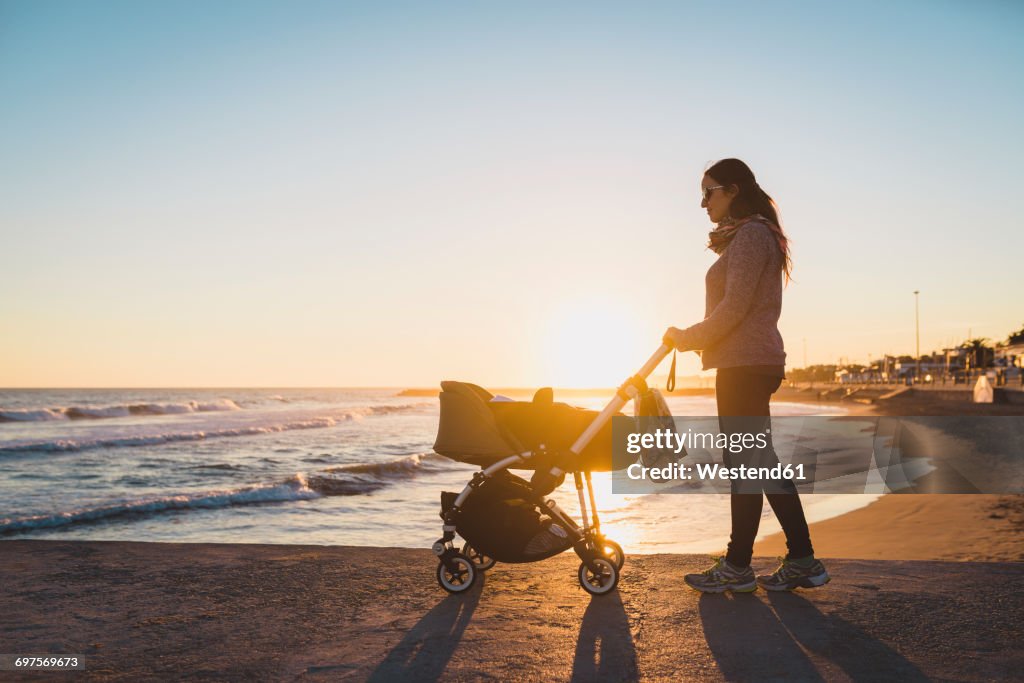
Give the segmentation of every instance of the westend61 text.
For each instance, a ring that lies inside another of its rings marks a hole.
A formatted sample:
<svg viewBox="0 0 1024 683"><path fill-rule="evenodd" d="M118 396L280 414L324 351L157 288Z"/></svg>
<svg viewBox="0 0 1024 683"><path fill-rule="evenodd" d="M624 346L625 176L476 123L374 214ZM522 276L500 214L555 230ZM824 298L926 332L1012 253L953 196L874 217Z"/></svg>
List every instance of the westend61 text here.
<svg viewBox="0 0 1024 683"><path fill-rule="evenodd" d="M689 450L700 449L726 449L735 454L751 448L766 448L768 431L755 433L704 433L688 430L684 433L666 429L658 429L653 432L632 432L627 435L627 453L635 455L646 449L672 450L677 455L685 448Z"/></svg>
<svg viewBox="0 0 1024 683"><path fill-rule="evenodd" d="M780 481L794 479L804 481L804 464L788 465L777 464L771 467L751 467L744 465L733 467L725 467L716 463L698 463L692 466L675 463L658 468L645 467L639 463L634 463L627 468L627 477L636 480L700 480L704 481L717 480L749 480Z"/></svg>

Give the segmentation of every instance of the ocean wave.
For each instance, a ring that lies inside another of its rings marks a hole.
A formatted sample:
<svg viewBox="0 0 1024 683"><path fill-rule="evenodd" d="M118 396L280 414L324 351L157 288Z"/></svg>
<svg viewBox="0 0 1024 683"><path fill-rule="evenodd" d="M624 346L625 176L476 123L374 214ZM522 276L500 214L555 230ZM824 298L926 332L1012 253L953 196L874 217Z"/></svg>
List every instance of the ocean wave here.
<svg viewBox="0 0 1024 683"><path fill-rule="evenodd" d="M297 474L286 481L277 484L255 485L234 489L207 491L138 499L91 507L48 515L38 515L16 518L0 519L0 536L99 521L125 516L149 515L178 510L224 508L224 507L296 501L320 497L322 494L310 488L304 475Z"/></svg>
<svg viewBox="0 0 1024 683"><path fill-rule="evenodd" d="M307 500L321 497L365 495L421 473L448 469L452 461L432 453L420 453L394 460L376 463L359 463L328 468L321 474L310 475L299 473L285 481L273 484L253 485L232 489L215 490L136 499L51 514L6 518L0 518L0 536L102 521L119 517L150 515L189 509L206 509Z"/></svg>
<svg viewBox="0 0 1024 683"><path fill-rule="evenodd" d="M86 440L64 439L16 444L8 446L0 447L0 453L51 452L81 451L102 448L137 447L188 441L199 441L211 438L231 437L267 434L298 429L310 429L334 426L338 421L332 418L318 418L309 420L278 425L217 429L201 431L125 436Z"/></svg>
<svg viewBox="0 0 1024 683"><path fill-rule="evenodd" d="M420 404L369 406L345 410L333 416L325 416L273 425L213 429L197 431L116 436L92 439L60 439L44 441L16 442L0 447L0 455L36 452L53 453L90 450L101 448L139 447L209 439L269 434L300 429L328 428L343 422L361 420L366 416L382 415L419 409Z"/></svg>
<svg viewBox="0 0 1024 683"><path fill-rule="evenodd" d="M336 466L323 470L327 473L353 475L367 475L380 478L380 477L403 478L414 476L423 470L435 470L448 469L444 465L453 463L449 459L431 452L411 455L394 460L372 463L356 463Z"/></svg>
<svg viewBox="0 0 1024 683"><path fill-rule="evenodd" d="M8 409L0 410L0 422L22 422L91 419L104 419L135 416L151 416L221 411L236 411L241 409L233 400L224 398L212 401L193 401L174 403L154 403L124 404L109 406L76 406L39 409Z"/></svg>
<svg viewBox="0 0 1024 683"><path fill-rule="evenodd" d="M322 496L343 496L366 495L388 486L387 482L371 480L362 481L358 479L348 479L311 475L308 480L308 486Z"/></svg>
<svg viewBox="0 0 1024 683"><path fill-rule="evenodd" d="M418 403L391 405L387 404L381 405L366 406L347 410L344 414L350 417L347 419L357 419L361 417L384 415L414 411L432 405L431 403L423 402Z"/></svg>
<svg viewBox="0 0 1024 683"><path fill-rule="evenodd" d="M63 413L63 409L11 409L7 410L0 410L0 422L50 421L67 419L67 416Z"/></svg>
<svg viewBox="0 0 1024 683"><path fill-rule="evenodd" d="M420 453L393 460L373 463L357 463L332 467L322 471L327 475L311 475L308 479L309 487L326 496L349 495L364 495L406 479L430 472L442 471L450 469L451 461L433 453Z"/></svg>

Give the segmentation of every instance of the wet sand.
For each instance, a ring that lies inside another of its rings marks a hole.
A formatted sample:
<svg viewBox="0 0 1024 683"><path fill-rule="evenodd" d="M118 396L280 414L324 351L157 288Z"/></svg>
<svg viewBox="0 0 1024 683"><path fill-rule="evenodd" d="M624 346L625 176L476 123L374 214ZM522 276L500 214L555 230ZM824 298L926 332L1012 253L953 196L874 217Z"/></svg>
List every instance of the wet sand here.
<svg viewBox="0 0 1024 683"><path fill-rule="evenodd" d="M835 558L976 561L1024 561L1024 496L933 494L889 494L865 507L834 518L810 524L811 537L817 556ZM755 543L755 554L773 556L786 555L784 536L779 532Z"/></svg>
<svg viewBox="0 0 1024 683"><path fill-rule="evenodd" d="M591 599L576 583L577 560L571 553L529 565L497 565L480 584L463 596L448 596L434 582L435 557L423 550L342 547L34 541L0 542L0 635L4 651L16 653L76 653L85 655L86 671L61 674L7 675L12 680L146 681L150 680L369 681L866 680L1004 680L1017 676L1024 661L1019 615L1024 612L1024 563L993 563L831 560L832 583L821 589L791 594L699 595L683 586L682 573L705 567L706 557L671 555L629 556L617 594Z"/></svg>

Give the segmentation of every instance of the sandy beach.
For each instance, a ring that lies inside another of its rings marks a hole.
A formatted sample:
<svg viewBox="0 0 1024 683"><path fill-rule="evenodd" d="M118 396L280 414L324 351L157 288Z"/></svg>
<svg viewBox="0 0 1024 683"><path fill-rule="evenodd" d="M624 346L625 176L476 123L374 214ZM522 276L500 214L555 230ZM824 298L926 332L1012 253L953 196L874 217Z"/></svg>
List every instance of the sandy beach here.
<svg viewBox="0 0 1024 683"><path fill-rule="evenodd" d="M810 524L811 535L817 556L868 559L940 560L957 561L1024 561L1024 496L933 494L892 494L883 497L864 508L830 519ZM755 555L785 555L786 549L782 533L764 538L755 545Z"/></svg>

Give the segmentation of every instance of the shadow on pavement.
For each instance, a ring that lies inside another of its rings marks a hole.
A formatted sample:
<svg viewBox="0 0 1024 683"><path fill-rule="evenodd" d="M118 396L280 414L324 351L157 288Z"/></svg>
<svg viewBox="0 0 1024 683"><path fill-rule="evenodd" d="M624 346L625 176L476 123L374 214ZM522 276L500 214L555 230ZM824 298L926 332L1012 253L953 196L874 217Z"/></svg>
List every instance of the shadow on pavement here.
<svg viewBox="0 0 1024 683"><path fill-rule="evenodd" d="M636 652L627 616L620 595L616 592L602 596L593 596L584 614L577 642L571 680L575 683L586 681L603 681L638 680L638 672Z"/></svg>
<svg viewBox="0 0 1024 683"><path fill-rule="evenodd" d="M823 676L787 631L774 612L754 594L702 594L699 599L699 610L707 643L725 680L736 681L769 680L804 681L825 681Z"/></svg>
<svg viewBox="0 0 1024 683"><path fill-rule="evenodd" d="M768 600L780 622L800 645L843 670L854 681L890 679L905 682L927 681L931 680L913 664L883 642L869 635L857 626L834 614L824 614L811 602L797 593L768 592Z"/></svg>
<svg viewBox="0 0 1024 683"><path fill-rule="evenodd" d="M464 595L449 595L420 619L417 623L388 654L369 677L369 681L378 682L406 680L435 681L440 678L460 642L480 599L483 581L479 582Z"/></svg>
<svg viewBox="0 0 1024 683"><path fill-rule="evenodd" d="M725 680L739 681L762 680L821 681L834 679L841 672L852 681L896 680L913 683L930 680L916 666L890 647L852 623L834 614L824 614L811 602L796 593L767 592L767 601L756 595L701 595L699 605L706 641Z"/></svg>

